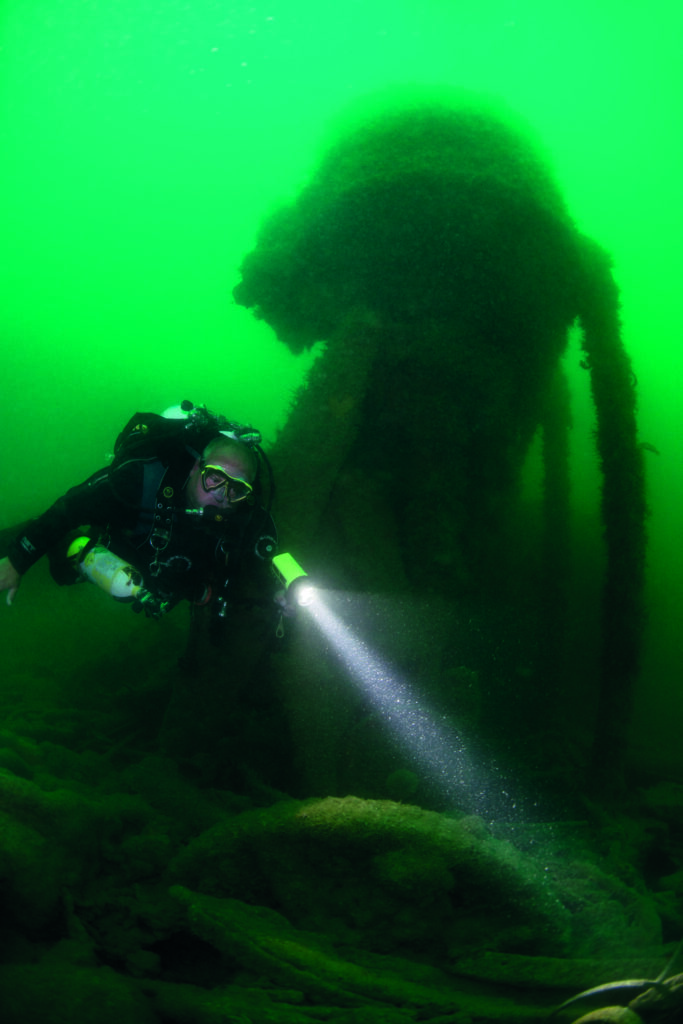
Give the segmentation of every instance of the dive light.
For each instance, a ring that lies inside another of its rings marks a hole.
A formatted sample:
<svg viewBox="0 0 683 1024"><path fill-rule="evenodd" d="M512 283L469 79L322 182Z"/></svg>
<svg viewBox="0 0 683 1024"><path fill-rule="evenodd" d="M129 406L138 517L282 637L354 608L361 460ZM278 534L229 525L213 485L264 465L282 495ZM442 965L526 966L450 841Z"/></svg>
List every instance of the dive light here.
<svg viewBox="0 0 683 1024"><path fill-rule="evenodd" d="M277 579L285 589L288 600L293 601L302 606L308 605L313 601L315 590L309 579L308 575L290 553L283 553L274 557L272 561L273 571Z"/></svg>

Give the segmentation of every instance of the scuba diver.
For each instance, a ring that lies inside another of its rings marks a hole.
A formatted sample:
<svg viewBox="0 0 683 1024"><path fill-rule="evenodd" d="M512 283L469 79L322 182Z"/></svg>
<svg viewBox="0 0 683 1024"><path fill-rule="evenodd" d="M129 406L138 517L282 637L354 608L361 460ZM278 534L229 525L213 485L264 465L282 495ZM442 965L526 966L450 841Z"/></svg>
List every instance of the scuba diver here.
<svg viewBox="0 0 683 1024"><path fill-rule="evenodd" d="M7 557L0 561L0 590L7 590L7 604L12 604L24 573L45 554L49 557L51 575L60 586L87 580L94 582L119 601L129 602L134 610L158 619L185 598L194 607L209 607L214 635L234 604L250 599L261 604L266 586L274 603L285 604L274 592L271 563L276 551L276 531L269 511L273 493L272 471L260 445L261 435L253 427L236 424L188 402L163 414L135 413L117 439L112 463L69 491L10 542ZM264 468L267 478L268 502L262 505Z"/></svg>

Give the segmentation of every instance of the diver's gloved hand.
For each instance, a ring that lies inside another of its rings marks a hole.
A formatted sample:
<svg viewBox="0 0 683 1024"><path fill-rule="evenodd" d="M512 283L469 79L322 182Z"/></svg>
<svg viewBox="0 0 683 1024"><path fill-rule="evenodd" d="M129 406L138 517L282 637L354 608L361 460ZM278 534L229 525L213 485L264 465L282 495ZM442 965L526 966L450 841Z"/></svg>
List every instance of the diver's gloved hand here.
<svg viewBox="0 0 683 1024"><path fill-rule="evenodd" d="M141 587L132 604L132 610L138 614L144 612L145 616L149 618L160 619L167 609L169 603Z"/></svg>
<svg viewBox="0 0 683 1024"><path fill-rule="evenodd" d="M283 589L279 589L273 596L273 600L281 614L288 618L294 617L298 609L298 605L289 599L287 590Z"/></svg>

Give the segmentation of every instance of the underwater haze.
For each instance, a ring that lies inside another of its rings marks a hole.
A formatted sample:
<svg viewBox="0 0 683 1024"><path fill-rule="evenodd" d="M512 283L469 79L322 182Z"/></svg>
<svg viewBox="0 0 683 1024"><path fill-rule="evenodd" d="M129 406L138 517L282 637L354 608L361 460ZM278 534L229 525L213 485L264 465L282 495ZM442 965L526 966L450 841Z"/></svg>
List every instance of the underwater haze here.
<svg viewBox="0 0 683 1024"><path fill-rule="evenodd" d="M80 573L100 585L70 586L74 559L40 558L9 608L0 592L0 1016L1 1024L261 1024L532 1024L587 1021L585 1000L606 1020L679 1024L683 1005L683 646L681 240L683 5L674 2L494 0L0 0L0 254L3 423L0 550L25 568L54 538L44 521L14 530L108 463L118 434L136 412L161 412L186 400L260 430L276 483L273 506L283 557L274 559L268 472L245 485L255 452L215 437L218 420L197 409L188 438L211 458L200 474L178 421L135 419L111 471L64 502L51 523L112 519L80 552ZM17 582L12 565L1 560L0 586Z"/></svg>
<svg viewBox="0 0 683 1024"><path fill-rule="evenodd" d="M614 255L614 274L622 290L624 340L638 380L640 438L646 445L649 507L648 620L644 665L636 701L642 762L681 770L683 561L679 522L683 503L682 315L680 302L681 60L683 16L679 3L582 0L576 3L349 0L341 4L255 0L4 0L0 34L0 178L4 424L0 526L5 528L41 511L68 487L103 465L120 427L135 410L162 410L186 398L259 427L270 444L286 420L290 401L316 353L295 356L230 296L242 258L252 247L262 218L301 188L347 110L428 89L447 98L455 89L481 94L524 120L547 154L577 225ZM573 502L595 517L600 489L587 378L575 347L566 358L573 398ZM2 636L32 597L26 584L16 610L2 609Z"/></svg>

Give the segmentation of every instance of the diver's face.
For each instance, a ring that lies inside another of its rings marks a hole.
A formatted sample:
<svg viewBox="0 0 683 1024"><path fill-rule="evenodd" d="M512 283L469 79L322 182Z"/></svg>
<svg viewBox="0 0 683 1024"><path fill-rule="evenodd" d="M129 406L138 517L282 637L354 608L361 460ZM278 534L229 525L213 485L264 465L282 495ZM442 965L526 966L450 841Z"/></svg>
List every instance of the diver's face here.
<svg viewBox="0 0 683 1024"><path fill-rule="evenodd" d="M185 494L189 507L196 508L212 506L227 510L240 503L251 490L252 478L251 469L246 461L233 451L223 453L219 450L214 450L209 457L204 457L196 462L191 472L185 488Z"/></svg>

